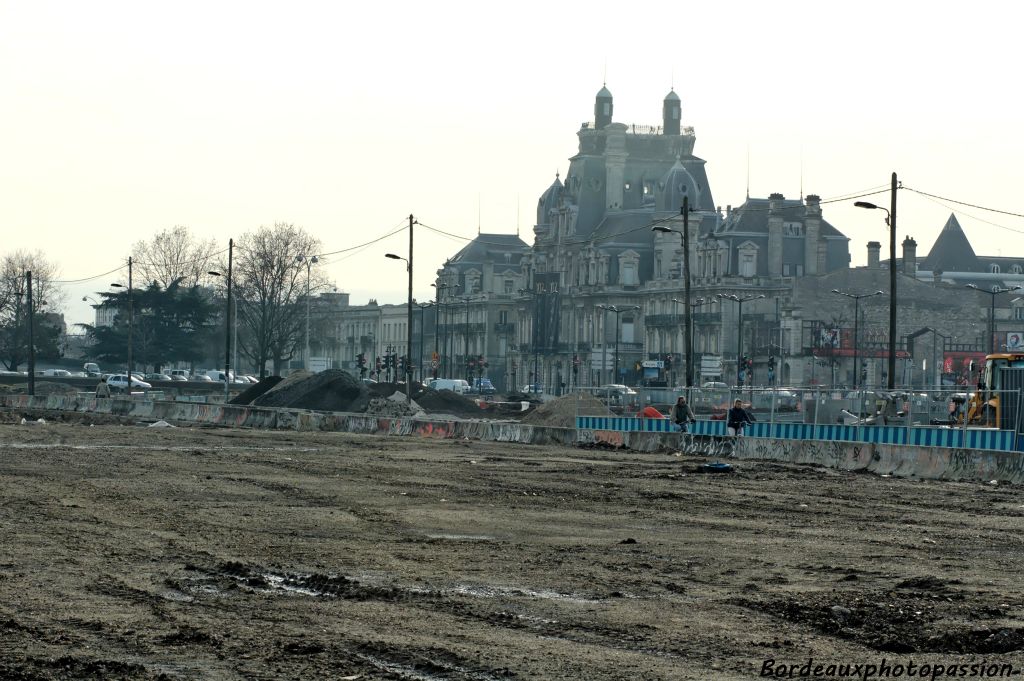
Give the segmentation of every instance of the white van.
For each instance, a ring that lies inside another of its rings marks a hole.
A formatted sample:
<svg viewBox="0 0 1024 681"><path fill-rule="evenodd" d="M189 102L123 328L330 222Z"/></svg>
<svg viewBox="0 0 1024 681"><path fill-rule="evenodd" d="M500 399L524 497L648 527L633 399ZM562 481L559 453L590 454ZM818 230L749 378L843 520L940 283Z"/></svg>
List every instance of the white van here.
<svg viewBox="0 0 1024 681"><path fill-rule="evenodd" d="M210 370L205 373L210 379L216 382L225 382L225 375L223 371L217 370ZM233 371L228 374L228 378L229 382L235 382L234 372Z"/></svg>
<svg viewBox="0 0 1024 681"><path fill-rule="evenodd" d="M460 394L465 394L469 392L470 388L469 384L466 380L460 379L435 379L429 382L429 387L434 390L448 390Z"/></svg>

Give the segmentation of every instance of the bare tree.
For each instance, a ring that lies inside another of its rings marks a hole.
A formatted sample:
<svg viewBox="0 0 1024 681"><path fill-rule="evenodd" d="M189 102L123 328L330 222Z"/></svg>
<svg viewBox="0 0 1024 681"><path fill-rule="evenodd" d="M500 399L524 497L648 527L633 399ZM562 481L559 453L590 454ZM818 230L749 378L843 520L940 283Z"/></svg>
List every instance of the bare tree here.
<svg viewBox="0 0 1024 681"><path fill-rule="evenodd" d="M41 251L30 252L21 250L8 254L0 260L0 361L9 369L13 370L28 357L27 322L27 287L26 272L31 270L33 278L33 288L34 318L39 329L35 339L38 352L43 355L54 355L58 354L59 325L43 323L52 315L58 315L63 308L64 292L55 281L58 274L56 266L47 260Z"/></svg>
<svg viewBox="0 0 1024 681"><path fill-rule="evenodd" d="M233 279L236 287L238 320L243 330L239 339L239 350L259 368L261 378L265 376L267 363L272 361L274 374L280 374L284 363L292 358L304 338L305 310L304 302L307 290L307 271L309 275L309 288L311 295L321 291L327 283L316 269L319 263L306 266L320 249L321 243L302 229L287 223L276 223L272 228L263 226L254 232L244 234L236 243Z"/></svg>
<svg viewBox="0 0 1024 681"><path fill-rule="evenodd" d="M214 240L201 240L191 234L187 227L179 225L159 232L151 240L136 242L132 249L136 280L144 285L155 282L163 289L168 289L177 281L185 289L204 283L209 279L207 271L211 269L218 247Z"/></svg>

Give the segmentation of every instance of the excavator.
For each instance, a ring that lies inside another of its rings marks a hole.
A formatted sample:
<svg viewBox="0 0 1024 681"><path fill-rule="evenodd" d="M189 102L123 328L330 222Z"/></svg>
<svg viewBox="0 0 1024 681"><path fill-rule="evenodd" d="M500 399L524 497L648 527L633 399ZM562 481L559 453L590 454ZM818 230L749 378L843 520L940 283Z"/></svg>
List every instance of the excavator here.
<svg viewBox="0 0 1024 681"><path fill-rule="evenodd" d="M984 366L980 368L976 391L967 397L960 395L954 396L951 422L957 425L964 425L965 418L967 426L1009 429L1016 430L1020 424L1019 412L1021 405L1021 392L1024 388L1024 353L998 353L987 355ZM971 371L972 377L977 369L972 364Z"/></svg>

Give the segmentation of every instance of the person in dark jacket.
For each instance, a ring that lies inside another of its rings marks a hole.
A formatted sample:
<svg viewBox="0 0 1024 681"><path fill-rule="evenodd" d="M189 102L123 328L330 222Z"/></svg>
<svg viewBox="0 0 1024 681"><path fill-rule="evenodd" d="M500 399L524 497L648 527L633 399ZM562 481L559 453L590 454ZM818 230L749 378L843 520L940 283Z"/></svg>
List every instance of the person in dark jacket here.
<svg viewBox="0 0 1024 681"><path fill-rule="evenodd" d="M681 432L686 432L688 424L695 421L694 415L688 404L684 395L679 395L672 411L672 417L673 421L679 428Z"/></svg>
<svg viewBox="0 0 1024 681"><path fill-rule="evenodd" d="M727 416L727 422L728 434L731 436L741 436L744 428L746 424L753 423L753 420L747 411L742 406L742 400L736 399L732 408L729 409Z"/></svg>

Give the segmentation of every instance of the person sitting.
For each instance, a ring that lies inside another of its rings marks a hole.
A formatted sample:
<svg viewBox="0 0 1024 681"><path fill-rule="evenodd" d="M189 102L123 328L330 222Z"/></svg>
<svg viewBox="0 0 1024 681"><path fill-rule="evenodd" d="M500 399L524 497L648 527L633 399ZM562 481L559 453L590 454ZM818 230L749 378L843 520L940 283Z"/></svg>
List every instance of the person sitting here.
<svg viewBox="0 0 1024 681"><path fill-rule="evenodd" d="M694 414L690 408L684 395L679 395L676 403L673 407L672 414L673 421L681 432L687 432L687 428L689 423L695 422Z"/></svg>
<svg viewBox="0 0 1024 681"><path fill-rule="evenodd" d="M748 412L742 407L742 400L736 399L732 408L730 408L727 417L727 428L729 436L742 436L743 430L746 424L753 423L753 420Z"/></svg>

